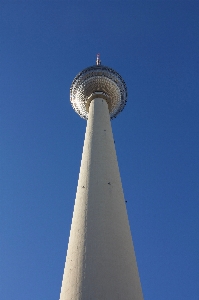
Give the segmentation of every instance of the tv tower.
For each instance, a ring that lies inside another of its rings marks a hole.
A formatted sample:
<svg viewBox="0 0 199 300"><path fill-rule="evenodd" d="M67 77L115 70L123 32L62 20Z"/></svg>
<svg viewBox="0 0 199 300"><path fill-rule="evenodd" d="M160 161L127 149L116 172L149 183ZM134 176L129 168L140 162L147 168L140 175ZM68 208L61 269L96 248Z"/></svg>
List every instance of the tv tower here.
<svg viewBox="0 0 199 300"><path fill-rule="evenodd" d="M110 120L116 117L123 109L127 100L127 90L126 85L121 76L111 68L102 65L98 54L96 65L86 68L77 75L73 81L70 90L70 101L75 111L83 118L87 120L87 124L80 170L70 235L66 260L60 296L60 300L143 300L142 292L128 219L120 175L117 160Z"/></svg>

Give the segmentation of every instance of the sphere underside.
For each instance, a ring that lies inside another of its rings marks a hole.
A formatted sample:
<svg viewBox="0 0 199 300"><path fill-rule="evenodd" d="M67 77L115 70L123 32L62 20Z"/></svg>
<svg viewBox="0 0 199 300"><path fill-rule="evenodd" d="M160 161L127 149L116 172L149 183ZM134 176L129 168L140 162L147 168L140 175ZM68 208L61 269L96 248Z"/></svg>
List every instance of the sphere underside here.
<svg viewBox="0 0 199 300"><path fill-rule="evenodd" d="M127 90L125 82L122 78L117 72L110 68L101 65L97 65L85 69L76 76L72 83L70 90L70 99L72 106L77 113L84 119L88 119L88 114L90 102L95 98L102 98L106 100L108 104L110 116L111 120L115 117L123 110L127 100Z"/></svg>

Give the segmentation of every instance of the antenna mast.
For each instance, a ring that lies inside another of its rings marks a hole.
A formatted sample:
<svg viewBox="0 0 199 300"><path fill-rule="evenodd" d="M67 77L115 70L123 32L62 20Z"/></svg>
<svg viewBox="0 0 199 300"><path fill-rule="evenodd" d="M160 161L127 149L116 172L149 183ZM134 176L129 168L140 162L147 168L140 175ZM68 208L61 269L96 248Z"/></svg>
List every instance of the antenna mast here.
<svg viewBox="0 0 199 300"><path fill-rule="evenodd" d="M98 52L97 57L96 64L99 65L101 65L100 54Z"/></svg>

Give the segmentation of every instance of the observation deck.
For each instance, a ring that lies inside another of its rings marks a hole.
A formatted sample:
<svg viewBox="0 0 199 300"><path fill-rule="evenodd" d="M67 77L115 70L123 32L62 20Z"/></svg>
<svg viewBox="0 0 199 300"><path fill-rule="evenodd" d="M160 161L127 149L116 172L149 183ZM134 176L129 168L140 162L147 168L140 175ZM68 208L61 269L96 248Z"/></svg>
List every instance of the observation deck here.
<svg viewBox="0 0 199 300"><path fill-rule="evenodd" d="M71 86L70 91L70 100L73 108L82 118L87 120L88 116L89 106L91 101L96 98L102 98L106 100L108 104L110 116L111 119L115 118L124 108L126 104L127 100L127 88L125 83L121 76L115 71L111 68L101 65L99 60L97 60L97 65L92 66L85 69L78 74L74 79Z"/></svg>

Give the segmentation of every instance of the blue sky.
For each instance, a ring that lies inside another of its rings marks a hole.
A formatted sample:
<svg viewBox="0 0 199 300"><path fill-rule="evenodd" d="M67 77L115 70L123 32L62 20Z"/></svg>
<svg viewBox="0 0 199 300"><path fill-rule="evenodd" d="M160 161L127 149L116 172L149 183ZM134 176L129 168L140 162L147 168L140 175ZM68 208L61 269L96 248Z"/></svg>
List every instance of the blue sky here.
<svg viewBox="0 0 199 300"><path fill-rule="evenodd" d="M72 109L69 99L69 91L72 80L79 71L95 63L97 52L101 54L102 63L113 68L121 74L127 84L128 92L128 103L124 110L112 123L120 169L139 270L145 300L199 300L199 77L199 1L30 1L26 1L0 1L0 92L1 114L0 126L1 148L0 229L0 300L22 300L59 299L63 271L78 177L86 123Z"/></svg>

